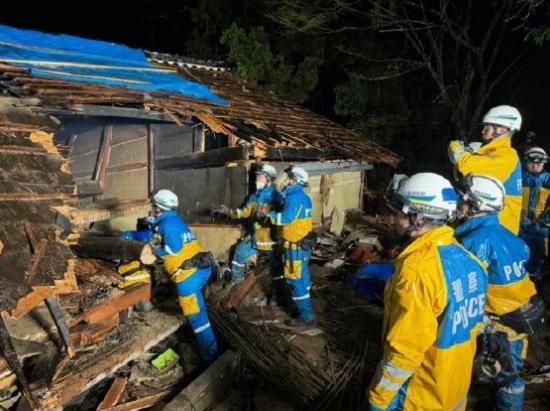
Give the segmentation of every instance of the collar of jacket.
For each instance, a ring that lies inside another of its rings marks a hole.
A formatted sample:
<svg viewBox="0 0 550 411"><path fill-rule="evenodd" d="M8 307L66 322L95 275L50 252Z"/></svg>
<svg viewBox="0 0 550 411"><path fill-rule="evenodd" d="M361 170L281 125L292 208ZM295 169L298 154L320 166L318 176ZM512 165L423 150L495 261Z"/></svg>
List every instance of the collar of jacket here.
<svg viewBox="0 0 550 411"><path fill-rule="evenodd" d="M282 193L283 195L287 195L298 191L303 191L303 186L299 184L295 184L288 186L284 189Z"/></svg>
<svg viewBox="0 0 550 411"><path fill-rule="evenodd" d="M543 170L542 172L535 174L530 172L524 169L524 173L523 178L528 181L532 181L537 182L540 180L542 181L549 177L544 174L548 174Z"/></svg>
<svg viewBox="0 0 550 411"><path fill-rule="evenodd" d="M155 224L159 224L162 221L170 216L177 215L177 212L174 210L166 210L168 211L164 211L160 214L156 216L155 220Z"/></svg>
<svg viewBox="0 0 550 411"><path fill-rule="evenodd" d="M498 215L496 213L492 213L488 215L484 215L474 216L470 218L454 230L456 236L459 240L474 231L482 227L495 226L499 225Z"/></svg>
<svg viewBox="0 0 550 411"><path fill-rule="evenodd" d="M434 229L417 238L407 247L402 252L397 258L397 260L403 260L411 254L423 248L428 248L441 245L448 245L454 242L454 232L452 228L446 225Z"/></svg>
<svg viewBox="0 0 550 411"><path fill-rule="evenodd" d="M511 147L511 139L509 136L505 135L506 136L497 137L487 144L479 148L476 154L482 155L499 148L507 147Z"/></svg>

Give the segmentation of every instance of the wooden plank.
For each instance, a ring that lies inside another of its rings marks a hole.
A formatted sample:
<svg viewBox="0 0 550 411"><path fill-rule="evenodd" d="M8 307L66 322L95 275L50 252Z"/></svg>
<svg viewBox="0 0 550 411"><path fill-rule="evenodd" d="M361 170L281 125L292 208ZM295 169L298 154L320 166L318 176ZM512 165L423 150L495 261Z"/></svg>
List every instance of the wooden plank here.
<svg viewBox="0 0 550 411"><path fill-rule="evenodd" d="M248 151L246 147L242 146L236 146L212 150L200 153L194 153L162 159L157 159L155 162L155 168L158 170L180 170L192 168L205 168L215 166L225 165L227 163L242 160L246 160L248 157Z"/></svg>
<svg viewBox="0 0 550 411"><path fill-rule="evenodd" d="M103 410L110 409L118 403L125 389L128 382L128 378L121 376L117 376L106 394L102 402L98 406L97 410Z"/></svg>
<svg viewBox="0 0 550 411"><path fill-rule="evenodd" d="M54 280L54 286L32 286L32 292L19 299L16 306L10 313L12 317L19 318L26 314L41 303L48 297L52 295L71 293L77 291L78 287L75 274L75 259L69 261L69 266L64 278L61 280Z"/></svg>
<svg viewBox="0 0 550 411"><path fill-rule="evenodd" d="M0 153L20 154L39 155L46 155L49 153L45 149L37 147L26 147L20 146L4 145L0 147Z"/></svg>
<svg viewBox="0 0 550 411"><path fill-rule="evenodd" d="M203 411L209 408L216 402L224 398L228 390L234 382L238 372L240 357L238 353L232 350L228 350L197 378L162 409L168 411Z"/></svg>
<svg viewBox="0 0 550 411"><path fill-rule="evenodd" d="M152 407L158 403L171 392L167 390L159 393L137 399L137 400L132 401L109 408L109 410L114 411L135 411L144 409Z"/></svg>
<svg viewBox="0 0 550 411"><path fill-rule="evenodd" d="M111 149L112 141L112 125L105 125L104 127L99 154L95 169L92 181L97 181L101 189L104 190L105 178L107 166L108 166ZM101 195L94 199L98 200L100 199Z"/></svg>
<svg viewBox="0 0 550 411"><path fill-rule="evenodd" d="M41 399L41 409L56 409L66 404L82 392L86 391L98 383L111 376L120 368L129 362L134 360L160 342L178 330L184 322L183 316L163 313L157 310L143 314L143 320L136 324L129 338L123 339L116 346L99 356L96 352L84 353L78 355L71 364L75 371L62 373L48 385L39 386L35 388L36 397Z"/></svg>
<svg viewBox="0 0 550 411"><path fill-rule="evenodd" d="M252 289L257 282L257 278L253 273L249 273L241 284L235 286L236 290L225 300L221 304L225 310L229 310L238 307L244 298Z"/></svg>
<svg viewBox="0 0 550 411"><path fill-rule="evenodd" d="M58 301L57 296L50 296L45 301L47 307L52 317L65 346L69 358L73 358L75 356L75 352L72 345L70 336L68 328L64 318L63 313Z"/></svg>
<svg viewBox="0 0 550 411"><path fill-rule="evenodd" d="M70 336L71 338L71 344L76 347L89 346L97 343L105 339L111 331L119 325L119 315L117 312L113 317L95 324L79 324L72 328Z"/></svg>
<svg viewBox="0 0 550 411"><path fill-rule="evenodd" d="M148 192L152 194L155 190L155 161L154 138L155 136L153 130L153 125L148 123L147 128L147 139L148 149L147 153L148 165Z"/></svg>
<svg viewBox="0 0 550 411"><path fill-rule="evenodd" d="M321 160L335 157L335 153L328 149L321 150L314 148L286 147L277 147L266 145L263 146L259 145L254 145L254 157L260 158L266 160L290 161L303 160Z"/></svg>
<svg viewBox="0 0 550 411"><path fill-rule="evenodd" d="M68 195L56 193L41 194L29 193L0 193L0 201L45 201L58 200L63 201L71 199L73 197Z"/></svg>
<svg viewBox="0 0 550 411"><path fill-rule="evenodd" d="M86 322L91 324L95 324L109 319L118 313L141 301L150 300L151 296L151 284L140 284L127 289L124 294L116 296L105 301L104 303L94 306L80 315L72 319L69 323L69 329L81 322Z"/></svg>
<svg viewBox="0 0 550 411"><path fill-rule="evenodd" d="M32 284L38 268L40 262L44 256L48 242L48 240L44 239L39 242L38 245L33 245L33 249L34 249L29 270L28 270L26 278L26 283L30 285Z"/></svg>

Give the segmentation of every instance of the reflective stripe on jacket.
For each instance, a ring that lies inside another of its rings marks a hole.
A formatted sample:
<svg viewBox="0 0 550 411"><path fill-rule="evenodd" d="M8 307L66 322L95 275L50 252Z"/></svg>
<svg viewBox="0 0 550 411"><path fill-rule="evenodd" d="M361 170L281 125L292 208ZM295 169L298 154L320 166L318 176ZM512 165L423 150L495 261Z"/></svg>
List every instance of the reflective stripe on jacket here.
<svg viewBox="0 0 550 411"><path fill-rule="evenodd" d="M407 384L403 410L446 410L461 409L465 407L469 387L478 331L482 325L487 284L487 275L480 261L462 247L453 237L453 230L447 226L441 226L419 237L400 254L396 261L396 273L387 283L385 293L383 339L383 358L379 365L369 391L369 401L372 409L389 409L399 390Z"/></svg>
<svg viewBox="0 0 550 411"><path fill-rule="evenodd" d="M541 216L545 209L550 193L550 173L544 172L538 174L534 174L524 171L522 180L523 188L523 200L522 217L526 217L533 221L537 220Z"/></svg>
<svg viewBox="0 0 550 411"><path fill-rule="evenodd" d="M477 256L487 267L489 278L486 311L498 315L509 313L527 304L536 291L534 285L525 270L525 265L529 258L530 253L529 248L525 242L505 228L499 222L496 214L472 217L455 230L455 236L463 245L467 249Z"/></svg>
<svg viewBox="0 0 550 411"><path fill-rule="evenodd" d="M522 202L522 179L521 164L516 151L511 145L511 137L503 136L495 139L483 146L474 154L467 152L461 156L456 165L457 169L462 175L466 175L470 173L482 174L494 177L503 183L506 193L506 197L504 209L499 214L499 222L515 234L519 232Z"/></svg>
<svg viewBox="0 0 550 411"><path fill-rule="evenodd" d="M276 225L282 226L282 235L284 240L291 242L298 242L311 232L313 227L312 214L312 203L310 197L306 194L303 185L295 184L285 188L282 193L284 199L283 210L280 212L271 211L268 215L272 223Z"/></svg>
<svg viewBox="0 0 550 411"><path fill-rule="evenodd" d="M163 259L164 266L167 272L171 275L175 273L185 261L193 257L198 253L203 251L194 234L188 226L178 214L176 211L165 211L155 218L154 224L158 233L161 238L161 246L155 249L155 254Z"/></svg>
<svg viewBox="0 0 550 411"><path fill-rule="evenodd" d="M231 211L230 216L233 218L238 218L247 219L255 216L258 211L261 211L264 215L274 209L280 208L283 202L282 195L274 187L270 185L261 190L249 195L246 199L243 206ZM253 225L252 239L254 248L261 250L272 250L275 244L270 227L265 227L255 221Z"/></svg>

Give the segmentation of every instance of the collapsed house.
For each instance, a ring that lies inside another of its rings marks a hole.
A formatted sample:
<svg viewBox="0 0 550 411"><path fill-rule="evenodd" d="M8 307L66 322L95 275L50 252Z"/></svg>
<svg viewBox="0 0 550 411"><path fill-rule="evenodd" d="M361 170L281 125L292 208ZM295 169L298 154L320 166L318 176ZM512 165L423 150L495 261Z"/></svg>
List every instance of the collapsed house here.
<svg viewBox="0 0 550 411"><path fill-rule="evenodd" d="M237 207L250 190L250 176L258 162L270 162L280 171L290 163L302 165L311 175L309 191L314 203L313 218L317 225L324 224L337 234L342 231L346 210L361 207L366 171L381 163L395 167L400 159L389 151L301 107L284 101L271 93L238 79L222 67L155 53L141 54L125 47L66 36L50 36L0 26L0 72L2 96L0 100L1 203L5 228L0 239L1 309L7 314L5 327L0 327L3 357L1 384L12 387L16 381L31 407L56 409L70 402L178 330L183 322L182 316L155 311L124 321L124 315L135 304L151 298L151 288L146 285L123 291L116 289L117 275L111 265L76 257L70 247L86 236L85 228L104 233L133 228L136 218L147 214L149 193L161 188L172 188L181 198L180 213L195 226L200 240L219 257L227 258L229 246L241 236L239 225L211 224L209 210L224 204ZM28 382L21 358L37 357L44 346L27 344L21 349L21 341L42 343L54 329L65 354L49 375ZM49 326L30 338L30 312ZM146 397L151 404L168 394L167 386ZM85 348L101 342L99 349L88 353ZM234 369L234 356L223 360ZM12 396L3 406L18 399Z"/></svg>

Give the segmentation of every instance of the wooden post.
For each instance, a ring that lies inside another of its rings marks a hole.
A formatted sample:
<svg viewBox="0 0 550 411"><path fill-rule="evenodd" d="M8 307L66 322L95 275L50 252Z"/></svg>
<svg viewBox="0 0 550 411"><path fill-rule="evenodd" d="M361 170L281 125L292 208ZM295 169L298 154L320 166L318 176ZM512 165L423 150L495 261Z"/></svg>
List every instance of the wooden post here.
<svg viewBox="0 0 550 411"><path fill-rule="evenodd" d="M94 200L101 200L103 195L104 187L105 183L106 171L109 161L112 139L112 125L107 124L104 127L102 140L98 158L95 169L94 174L93 180L97 182L102 192L100 195L94 196Z"/></svg>
<svg viewBox="0 0 550 411"><path fill-rule="evenodd" d="M149 194L153 193L155 189L155 157L154 140L153 125L149 123L147 127L148 133L147 139L148 143L148 184Z"/></svg>
<svg viewBox="0 0 550 411"><path fill-rule="evenodd" d="M69 358L73 358L75 354L71 341L70 334L66 323L56 294L50 297L46 298L45 302L48 309L52 317L60 335L67 352Z"/></svg>

